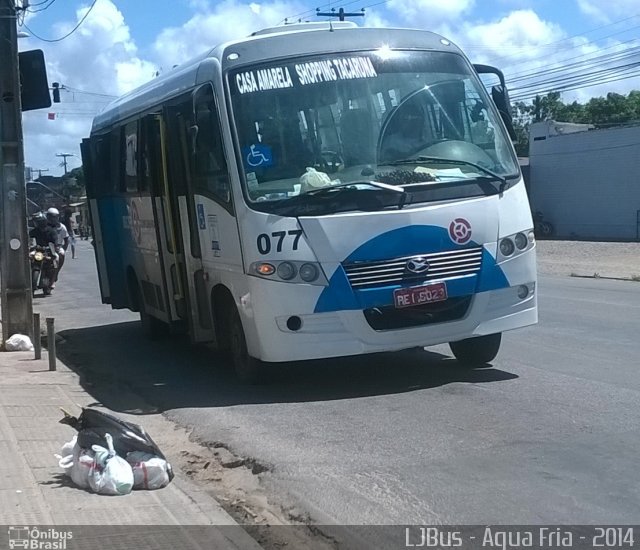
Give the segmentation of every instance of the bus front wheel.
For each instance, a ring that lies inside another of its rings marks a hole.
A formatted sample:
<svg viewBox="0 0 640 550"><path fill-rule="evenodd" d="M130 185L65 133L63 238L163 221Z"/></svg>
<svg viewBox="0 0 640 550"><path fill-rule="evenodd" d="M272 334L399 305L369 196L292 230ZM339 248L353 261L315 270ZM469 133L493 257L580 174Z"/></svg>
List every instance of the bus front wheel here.
<svg viewBox="0 0 640 550"><path fill-rule="evenodd" d="M230 347L231 355L236 375L242 383L252 384L261 383L264 379L264 366L261 361L249 355L246 343L246 340L240 316L235 306L231 306L229 314L229 325Z"/></svg>
<svg viewBox="0 0 640 550"><path fill-rule="evenodd" d="M459 363L467 367L475 367L484 365L494 360L498 353L501 342L501 333L471 338L449 343L450 348Z"/></svg>

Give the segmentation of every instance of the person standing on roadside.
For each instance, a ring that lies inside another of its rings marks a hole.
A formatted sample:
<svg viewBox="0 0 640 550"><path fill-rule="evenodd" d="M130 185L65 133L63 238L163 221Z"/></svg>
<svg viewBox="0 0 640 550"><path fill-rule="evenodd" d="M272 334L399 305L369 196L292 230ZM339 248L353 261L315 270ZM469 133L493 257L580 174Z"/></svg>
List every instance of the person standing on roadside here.
<svg viewBox="0 0 640 550"><path fill-rule="evenodd" d="M74 229L71 227L72 228L68 228L69 236L69 242L71 250L72 255L72 259L76 259L76 241Z"/></svg>

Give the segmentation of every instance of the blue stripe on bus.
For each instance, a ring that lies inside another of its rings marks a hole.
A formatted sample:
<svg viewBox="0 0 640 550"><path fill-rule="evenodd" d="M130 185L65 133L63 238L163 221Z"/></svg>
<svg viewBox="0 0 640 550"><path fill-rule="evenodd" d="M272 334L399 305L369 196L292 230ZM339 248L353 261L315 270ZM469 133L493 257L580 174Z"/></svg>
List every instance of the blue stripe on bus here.
<svg viewBox="0 0 640 550"><path fill-rule="evenodd" d="M111 304L114 309L128 306L128 293L125 268L124 267L126 248L122 243L128 243L130 239L130 231L124 228L123 218L127 215L126 203L123 199L109 197L97 201L102 231L103 245L111 294Z"/></svg>
<svg viewBox="0 0 640 550"><path fill-rule="evenodd" d="M345 259L345 263L356 261L377 261L396 257L417 255L429 252L442 252L455 248L446 229L434 226L407 226L377 236L362 245ZM330 279L329 286L324 289L316 303L315 312L326 312L344 310L356 310L393 305L393 290L403 285L396 285L370 289L353 290L343 269L340 265ZM496 264L495 259L483 248L481 268L479 274L447 279L447 292L449 297L467 296L474 293L508 287L509 283L501 268ZM474 242L470 242L463 248L480 246Z"/></svg>

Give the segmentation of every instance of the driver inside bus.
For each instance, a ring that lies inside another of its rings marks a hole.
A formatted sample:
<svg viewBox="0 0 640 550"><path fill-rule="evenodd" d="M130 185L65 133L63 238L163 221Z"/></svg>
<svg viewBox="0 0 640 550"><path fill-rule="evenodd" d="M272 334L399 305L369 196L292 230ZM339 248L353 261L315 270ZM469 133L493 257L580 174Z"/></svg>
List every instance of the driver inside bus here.
<svg viewBox="0 0 640 550"><path fill-rule="evenodd" d="M386 130L381 153L381 157L385 160L399 160L408 158L414 155L425 147L424 129L425 123L425 118L423 113L419 107L415 105L405 105L401 111L396 111L395 116L392 117Z"/></svg>

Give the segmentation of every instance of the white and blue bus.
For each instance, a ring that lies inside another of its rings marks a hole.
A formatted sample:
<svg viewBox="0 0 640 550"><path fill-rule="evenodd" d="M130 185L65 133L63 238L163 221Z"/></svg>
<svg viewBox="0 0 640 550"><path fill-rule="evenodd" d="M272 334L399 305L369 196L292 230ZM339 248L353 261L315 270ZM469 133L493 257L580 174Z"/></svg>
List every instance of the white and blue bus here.
<svg viewBox="0 0 640 550"><path fill-rule="evenodd" d="M230 351L238 376L249 381L260 375L266 362L293 361L389 351L448 343L459 362L475 366L495 359L503 332L537 322L535 239L527 194L509 135L512 129L503 74L490 66L472 65L456 45L435 34L420 30L359 28L347 22L302 24L263 30L248 38L224 44L121 97L95 118L90 136L82 144L102 301L114 307L139 311L144 329L154 336L167 329L187 331L194 342L208 342ZM480 75L493 72L499 81L488 94Z"/></svg>

